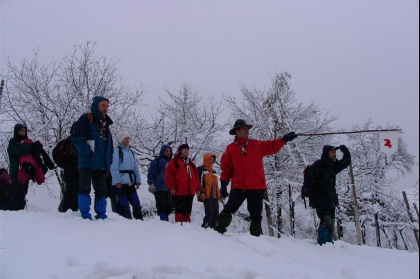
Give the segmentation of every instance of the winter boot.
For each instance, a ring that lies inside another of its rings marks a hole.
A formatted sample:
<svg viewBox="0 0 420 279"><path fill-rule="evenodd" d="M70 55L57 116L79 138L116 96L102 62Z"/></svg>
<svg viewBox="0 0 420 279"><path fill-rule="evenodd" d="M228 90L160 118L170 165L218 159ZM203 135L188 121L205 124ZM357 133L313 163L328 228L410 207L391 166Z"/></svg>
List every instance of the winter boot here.
<svg viewBox="0 0 420 279"><path fill-rule="evenodd" d="M143 221L143 219L142 208L140 207L133 207L133 216L135 219L139 219Z"/></svg>
<svg viewBox="0 0 420 279"><path fill-rule="evenodd" d="M232 214L223 210L222 211L218 217L218 223L215 227L215 228L213 229L222 234L224 234L227 230L226 228L229 226L232 220Z"/></svg>
<svg viewBox="0 0 420 279"><path fill-rule="evenodd" d="M250 226L250 233L251 235L259 237L262 233L261 222L261 220L252 220Z"/></svg>
<svg viewBox="0 0 420 279"><path fill-rule="evenodd" d="M94 209L97 214L95 217L97 219L106 219L107 217L106 212L106 208L107 202L105 197L95 197L95 202Z"/></svg>
<svg viewBox="0 0 420 279"><path fill-rule="evenodd" d="M167 214L162 212L158 212L158 216L159 215L161 221L167 221L168 223L169 219Z"/></svg>
<svg viewBox="0 0 420 279"><path fill-rule="evenodd" d="M89 195L81 194L79 194L78 197L78 202L79 210L83 219L88 219L92 220L92 217L89 211L90 211L90 207L91 199Z"/></svg>
<svg viewBox="0 0 420 279"><path fill-rule="evenodd" d="M327 241L328 228L322 225L320 225L318 229L318 235L317 240L318 244L322 246L322 245L326 243Z"/></svg>
<svg viewBox="0 0 420 279"><path fill-rule="evenodd" d="M180 213L175 213L175 222L178 223L183 223L184 221L184 214Z"/></svg>

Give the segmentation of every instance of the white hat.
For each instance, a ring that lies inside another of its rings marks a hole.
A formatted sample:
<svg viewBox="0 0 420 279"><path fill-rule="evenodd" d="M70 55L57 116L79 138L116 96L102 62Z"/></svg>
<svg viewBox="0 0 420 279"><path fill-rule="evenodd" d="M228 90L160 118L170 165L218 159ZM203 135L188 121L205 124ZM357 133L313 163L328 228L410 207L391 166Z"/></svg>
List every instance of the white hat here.
<svg viewBox="0 0 420 279"><path fill-rule="evenodd" d="M122 142L125 138L130 137L129 133L125 132L119 132L117 135L117 139L118 143L122 143Z"/></svg>

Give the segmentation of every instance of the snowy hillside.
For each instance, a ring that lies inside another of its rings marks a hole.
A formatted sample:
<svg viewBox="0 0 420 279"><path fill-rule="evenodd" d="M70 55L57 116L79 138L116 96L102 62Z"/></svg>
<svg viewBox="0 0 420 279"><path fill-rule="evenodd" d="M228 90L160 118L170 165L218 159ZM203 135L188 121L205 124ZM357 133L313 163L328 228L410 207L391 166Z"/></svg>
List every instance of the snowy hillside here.
<svg viewBox="0 0 420 279"><path fill-rule="evenodd" d="M101 278L126 279L130 278L155 279L175 279L216 278L223 279L338 278L419 278L419 253L367 247L361 247L338 241L334 245L320 246L316 245L314 240L302 240L286 237L280 239L264 236L257 238L245 233L237 233L229 232L224 235L199 227L201 217L195 216L192 224L182 225L162 222L152 217L144 221L126 220L113 213L108 213L109 219L90 221L81 219L78 212L57 213L58 200L47 198L51 204L41 200L46 198L39 190L35 196L28 195L29 203L28 210L19 212L0 212L1 234L0 239L1 279L28 278L53 279ZM141 199L147 203L151 199L144 186L140 193Z"/></svg>

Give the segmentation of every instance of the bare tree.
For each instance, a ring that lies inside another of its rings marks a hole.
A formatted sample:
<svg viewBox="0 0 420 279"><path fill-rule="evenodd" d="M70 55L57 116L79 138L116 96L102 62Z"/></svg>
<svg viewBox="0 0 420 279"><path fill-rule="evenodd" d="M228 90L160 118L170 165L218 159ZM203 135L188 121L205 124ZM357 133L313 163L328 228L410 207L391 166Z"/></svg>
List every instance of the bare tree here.
<svg viewBox="0 0 420 279"><path fill-rule="evenodd" d="M61 140L69 135L70 127L78 118L82 114L90 109L92 96L101 95L110 100L110 115L114 122L113 128L123 127L127 116L138 114L139 106L139 101L144 92L144 88L140 85L133 91L122 84L122 80L117 74L117 62L105 57L98 57L94 52L95 43L87 41L84 45L76 45L72 54L65 54L63 59L58 63L53 61L45 65L40 62L36 50L32 60L23 59L20 65L13 64L10 60L6 62L7 74L3 77L6 81L4 100L2 111L2 120L9 122L11 127L16 122L23 123L27 126L31 138L37 139L44 143L44 148L48 152ZM11 135L1 134L1 141L5 142ZM56 172L57 178L59 178L58 172Z"/></svg>

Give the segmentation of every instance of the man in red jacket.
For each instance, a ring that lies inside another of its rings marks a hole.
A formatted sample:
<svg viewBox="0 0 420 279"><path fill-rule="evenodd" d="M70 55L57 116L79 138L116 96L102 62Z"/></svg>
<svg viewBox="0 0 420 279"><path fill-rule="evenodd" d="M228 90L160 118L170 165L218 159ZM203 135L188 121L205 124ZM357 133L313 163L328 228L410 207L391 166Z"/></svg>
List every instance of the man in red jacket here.
<svg viewBox="0 0 420 279"><path fill-rule="evenodd" d="M198 170L196 166L189 158L189 148L188 144L183 144L179 146L178 151L174 158L170 160L166 167L165 178L166 185L170 192L174 198L175 208L175 222L191 222L191 213L194 195L200 196L203 201L205 198L198 174Z"/></svg>
<svg viewBox="0 0 420 279"><path fill-rule="evenodd" d="M223 235L232 220L232 215L236 212L245 200L247 200L247 207L251 217L250 231L251 235L258 236L262 234L261 222L262 218L263 200L264 192L267 188L263 162L263 157L276 154L287 142L296 138L298 136L293 132L291 132L281 138L268 141L264 141L249 139L249 130L253 127L243 120L238 119L228 134L236 136L234 142L228 145L221 159L221 174L220 178L221 184L221 193L224 198L228 197L227 186L231 181L231 189L230 198L219 215L218 220L218 224L214 229Z"/></svg>

